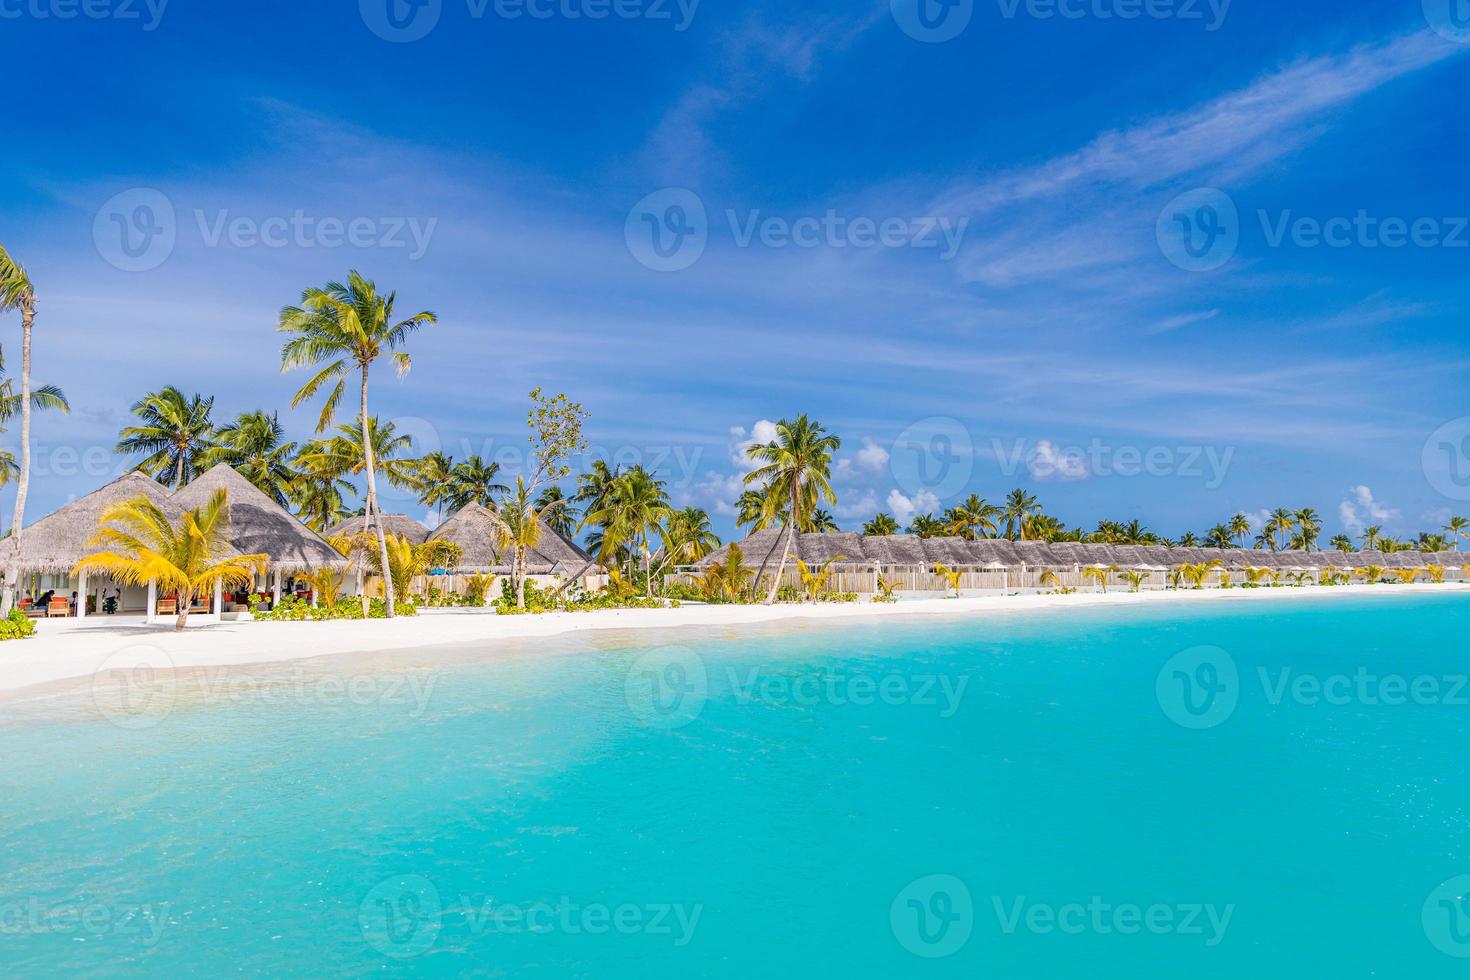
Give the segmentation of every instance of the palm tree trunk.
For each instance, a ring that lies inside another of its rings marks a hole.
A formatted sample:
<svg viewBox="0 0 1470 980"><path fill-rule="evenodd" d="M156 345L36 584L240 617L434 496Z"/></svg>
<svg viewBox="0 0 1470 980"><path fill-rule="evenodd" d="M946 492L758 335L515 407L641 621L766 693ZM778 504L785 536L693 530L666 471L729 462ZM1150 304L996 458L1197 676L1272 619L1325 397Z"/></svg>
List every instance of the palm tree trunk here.
<svg viewBox="0 0 1470 980"><path fill-rule="evenodd" d="M645 577L645 598L652 598L651 587L651 580L650 557L646 533L645 532L641 547L643 556L643 565Z"/></svg>
<svg viewBox="0 0 1470 980"><path fill-rule="evenodd" d="M787 542L782 555L772 587L764 604L769 605L774 603L780 586L788 558L793 546L796 527L799 520L799 502L800 482L799 475L793 474L791 483L792 489L792 496L788 519L788 527Z"/></svg>
<svg viewBox="0 0 1470 980"><path fill-rule="evenodd" d="M185 631L190 606L192 599L192 593L184 590L177 590L178 612L175 628L176 633Z"/></svg>
<svg viewBox="0 0 1470 980"><path fill-rule="evenodd" d="M525 611L525 594L524 547L518 544L514 547L512 572L516 582L517 600L517 610Z"/></svg>
<svg viewBox="0 0 1470 980"><path fill-rule="evenodd" d="M381 568L383 572L386 614L389 619L395 618L394 590L391 575L384 523L380 510L377 506L377 494L375 468L368 410L368 366L363 364L361 384L361 418L367 490L365 509L370 512L377 510L381 515L377 523L377 535Z"/></svg>
<svg viewBox="0 0 1470 980"><path fill-rule="evenodd" d="M35 313L34 295L29 295L23 300L21 308L23 333L21 383L21 459L16 501L12 523L12 537L19 545L24 525L24 512L28 494L30 470L31 392L32 331ZM0 589L0 615L8 615L12 605L12 572L6 569L4 587Z"/></svg>

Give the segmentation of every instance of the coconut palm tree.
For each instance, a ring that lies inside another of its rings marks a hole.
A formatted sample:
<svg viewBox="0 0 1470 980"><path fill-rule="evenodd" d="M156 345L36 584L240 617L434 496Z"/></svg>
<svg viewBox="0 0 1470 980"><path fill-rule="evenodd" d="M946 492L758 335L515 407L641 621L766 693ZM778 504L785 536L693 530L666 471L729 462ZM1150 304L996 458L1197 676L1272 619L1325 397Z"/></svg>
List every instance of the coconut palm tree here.
<svg viewBox="0 0 1470 980"><path fill-rule="evenodd" d="M1146 581L1148 577L1147 573L1140 571L1128 571L1123 573L1124 580L1127 581L1130 587L1130 592L1139 592Z"/></svg>
<svg viewBox="0 0 1470 980"><path fill-rule="evenodd" d="M659 566L688 564L700 561L721 546L720 538L713 531L707 511L694 507L688 507L681 510L671 510L661 528L663 558Z"/></svg>
<svg viewBox="0 0 1470 980"><path fill-rule="evenodd" d="M83 558L73 569L73 573L96 570L123 584L140 585L155 582L160 590L173 590L177 596L178 613L175 629L184 631L192 598L211 592L217 582L226 587L248 586L256 573L264 573L269 559L264 553L223 557L229 549L227 493L222 487L202 507L185 512L177 526L146 496L113 504L101 512L99 529L87 546L106 549Z"/></svg>
<svg viewBox="0 0 1470 980"><path fill-rule="evenodd" d="M124 454L148 454L134 469L179 489L199 474L203 456L214 444L215 430L210 418L215 399L198 394L188 397L173 385L148 394L131 406L131 411L141 423L121 430L115 451Z"/></svg>
<svg viewBox="0 0 1470 980"><path fill-rule="evenodd" d="M862 527L862 535L869 537L889 536L897 534L900 529L896 520L890 515L886 513L878 513Z"/></svg>
<svg viewBox="0 0 1470 980"><path fill-rule="evenodd" d="M1363 550L1368 551L1373 551L1378 550L1381 543L1382 526L1370 526L1365 528L1361 535L1361 539L1363 542Z"/></svg>
<svg viewBox="0 0 1470 980"><path fill-rule="evenodd" d="M824 509L817 507L805 521L801 530L805 533L832 533L839 532L840 528L832 514Z"/></svg>
<svg viewBox="0 0 1470 980"><path fill-rule="evenodd" d="M945 516L949 534L961 537L971 541L994 536L998 530L997 521L1002 517L1002 509L972 493L967 499L949 510Z"/></svg>
<svg viewBox="0 0 1470 980"><path fill-rule="evenodd" d="M1090 566L1082 569L1082 578L1091 579L1098 583L1102 592L1106 594L1111 575L1119 571L1118 566L1114 565L1106 566Z"/></svg>
<svg viewBox="0 0 1470 980"><path fill-rule="evenodd" d="M815 569L799 558L796 562L802 587L810 601L817 602L824 593L828 591L828 584L833 573L831 566L836 562L845 560L845 556L836 556L825 561Z"/></svg>
<svg viewBox="0 0 1470 980"><path fill-rule="evenodd" d="M1239 541L1241 547L1245 547L1246 542L1251 530L1251 524L1249 518L1243 513L1237 512L1229 521L1227 526L1231 535Z"/></svg>
<svg viewBox="0 0 1470 980"><path fill-rule="evenodd" d="M473 503L493 511L497 509L499 496L509 492L510 487L498 481L501 467L497 462L487 462L477 455L471 455L453 467L450 479L451 490L446 500L449 510L457 511Z"/></svg>
<svg viewBox="0 0 1470 980"><path fill-rule="evenodd" d="M12 534L19 539L24 525L24 511L29 489L31 413L34 404L31 391L32 337L36 308L36 296L34 287L25 269L0 244L0 314L14 310L20 311L22 328L22 356L21 387L18 407L21 414L21 454L17 495L12 522ZM9 588L6 588L6 613L9 605ZM59 407L66 408L63 397Z"/></svg>
<svg viewBox="0 0 1470 980"><path fill-rule="evenodd" d="M418 460L408 456L414 443L411 436L397 433L396 424L372 417L368 420L372 441L371 461L363 451L362 430L355 423L336 426L336 435L329 438L310 440L296 461L306 472L337 477L362 476L369 464L395 488L413 491L418 485ZM370 525L369 512L364 510L364 530ZM371 513L382 513L376 507Z"/></svg>
<svg viewBox="0 0 1470 980"><path fill-rule="evenodd" d="M908 529L909 533L924 539L944 537L948 532L945 523L931 514L915 515Z"/></svg>
<svg viewBox="0 0 1470 980"><path fill-rule="evenodd" d="M1302 551L1310 551L1317 550L1317 543L1321 530L1321 518L1313 508L1308 507L1297 510L1294 514L1296 532L1292 545Z"/></svg>
<svg viewBox="0 0 1470 980"><path fill-rule="evenodd" d="M1180 536L1177 546L1191 548L1199 546L1199 538L1192 532L1187 532Z"/></svg>
<svg viewBox="0 0 1470 980"><path fill-rule="evenodd" d="M345 502L345 496L353 493L353 487L349 482L337 476L299 471L292 481L288 493L292 507L299 519L318 533L322 533L342 522L351 514Z"/></svg>
<svg viewBox="0 0 1470 980"><path fill-rule="evenodd" d="M1205 540L1206 546L1221 549L1230 549L1234 547L1234 539L1226 524L1217 524L1206 533Z"/></svg>
<svg viewBox="0 0 1470 980"><path fill-rule="evenodd" d="M24 416L31 410L57 409L69 413L69 405L63 392L53 384L33 388L29 395L29 407L23 410L21 395L15 392L13 379L5 376L4 354L0 352L0 433L6 430L2 427L19 412ZM18 489L17 507L15 516L18 523L13 526L12 535L18 538L23 528L23 506L19 496L28 488L28 463L22 466L9 451L0 451L4 453L0 461L0 470L4 475L0 486L8 485L11 479L19 477L22 485ZM22 460L28 459L24 445L22 451Z"/></svg>
<svg viewBox="0 0 1470 980"><path fill-rule="evenodd" d="M830 484L831 457L841 446L841 438L827 433L822 425L802 415L793 420L783 419L776 426L776 437L768 443L753 445L747 449L747 458L763 464L745 477L745 484L766 489L766 512L774 516L786 505L786 543L766 604L774 602L795 537L796 532L804 517L815 509L820 499L835 505L837 497Z"/></svg>
<svg viewBox="0 0 1470 980"><path fill-rule="evenodd" d="M1441 529L1453 543L1453 550L1458 551L1462 540L1470 539L1470 520L1462 516L1452 516Z"/></svg>
<svg viewBox="0 0 1470 980"><path fill-rule="evenodd" d="M525 610L525 587L528 552L539 546L546 520L553 511L563 506L562 500L554 501L543 508L537 508L530 489L522 478L518 477L515 488L497 511L490 511L495 537L492 543L497 552L509 547L512 551L512 577L517 599L517 610Z"/></svg>
<svg viewBox="0 0 1470 980"><path fill-rule="evenodd" d="M1332 549L1341 552L1354 552L1355 548L1351 539L1346 534L1338 534L1331 538L1329 544Z"/></svg>
<svg viewBox="0 0 1470 980"><path fill-rule="evenodd" d="M414 579L427 575L433 569L455 567L462 557L462 550L458 544L443 540L430 540L417 545L404 537L390 533L386 535L388 544L388 579L392 584L392 590L396 599L403 602L411 593ZM373 535L368 535L360 550L367 555L369 567L382 579L384 567L375 553Z"/></svg>
<svg viewBox="0 0 1470 980"><path fill-rule="evenodd" d="M276 414L255 411L242 414L216 431L212 445L200 454L198 468L202 472L222 463L230 466L282 506L289 505L291 486L298 475L293 467L292 458L297 452L297 443L285 441L285 431Z"/></svg>
<svg viewBox="0 0 1470 980"><path fill-rule="evenodd" d="M936 564L936 573L947 581L949 589L953 591L956 598L962 597L961 590L961 584L964 572L958 569L952 569L943 564Z"/></svg>
<svg viewBox="0 0 1470 980"><path fill-rule="evenodd" d="M767 507L767 494L761 489L748 489L741 492L735 503L737 527L746 528L748 534L775 526L784 519L784 509L778 512L770 512Z"/></svg>
<svg viewBox="0 0 1470 980"><path fill-rule="evenodd" d="M650 542L654 536L662 533L662 525L672 512L664 484L641 466L634 466L615 481L600 510L588 517L603 527L602 548L624 544L631 548L629 578L633 577L632 560L641 556L645 580L645 596L652 598Z"/></svg>
<svg viewBox="0 0 1470 980"><path fill-rule="evenodd" d="M327 431L345 394L346 374L354 365L360 373L360 445L365 446L366 515L379 512L375 462L369 428L368 392L370 371L374 363L390 350L400 378L411 369L411 357L401 349L413 333L438 319L428 310L395 322L396 293L380 296L375 285L353 270L346 285L336 282L304 291L300 307L283 308L279 320L279 330L297 335L282 347L282 370L325 364L293 397L292 408L316 397L325 385L332 384L317 423L317 434ZM380 563L386 567L390 560L382 521L377 522ZM392 590L388 590L385 609L389 618L395 616Z"/></svg>
<svg viewBox="0 0 1470 980"><path fill-rule="evenodd" d="M1041 508L1036 498L1028 494L1025 490L1019 488L1012 491L1007 495L1001 515L1004 522L1004 533L1006 538L1013 539L1027 540L1028 525L1034 516L1040 513Z"/></svg>
<svg viewBox="0 0 1470 980"><path fill-rule="evenodd" d="M712 561L700 579L700 589L707 599L718 601L736 601L745 595L754 572L745 566L743 552L738 544L732 544L728 552L725 562Z"/></svg>
<svg viewBox="0 0 1470 980"><path fill-rule="evenodd" d="M452 473L455 465L452 457L440 451L433 451L420 458L415 467L418 486L420 504L436 510L437 516L436 526L442 525L444 507L452 491Z"/></svg>

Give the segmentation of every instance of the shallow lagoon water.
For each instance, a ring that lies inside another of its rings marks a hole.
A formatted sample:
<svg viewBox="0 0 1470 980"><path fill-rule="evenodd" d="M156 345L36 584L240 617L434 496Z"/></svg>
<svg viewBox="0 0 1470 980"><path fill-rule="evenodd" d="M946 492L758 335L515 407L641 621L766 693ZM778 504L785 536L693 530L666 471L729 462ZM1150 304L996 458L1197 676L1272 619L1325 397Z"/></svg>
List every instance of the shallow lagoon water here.
<svg viewBox="0 0 1470 980"><path fill-rule="evenodd" d="M1470 967L1470 878L1470 724L1466 597L1323 597L1285 603L1218 603L719 631L686 630L317 660L295 665L120 677L0 708L0 972L7 976L368 975L599 977L908 976L1456 977Z"/></svg>

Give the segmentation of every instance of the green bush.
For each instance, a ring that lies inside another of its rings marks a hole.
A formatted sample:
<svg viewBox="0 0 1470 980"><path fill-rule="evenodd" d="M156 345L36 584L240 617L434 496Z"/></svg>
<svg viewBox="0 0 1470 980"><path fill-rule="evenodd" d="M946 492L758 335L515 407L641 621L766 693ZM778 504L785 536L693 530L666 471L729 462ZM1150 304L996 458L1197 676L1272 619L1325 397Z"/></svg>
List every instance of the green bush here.
<svg viewBox="0 0 1470 980"><path fill-rule="evenodd" d="M361 600L357 597L343 597L333 606L313 606L309 603L293 596L283 598L274 610L254 613L256 620L281 622L289 621L362 620ZM370 602L369 619L386 619L386 604L382 598L372 598ZM397 601L395 605L395 614L403 616L417 616L417 606L411 601Z"/></svg>
<svg viewBox="0 0 1470 980"><path fill-rule="evenodd" d="M7 617L0 620L0 641L32 638L36 632L35 622L25 615L19 608L11 610Z"/></svg>

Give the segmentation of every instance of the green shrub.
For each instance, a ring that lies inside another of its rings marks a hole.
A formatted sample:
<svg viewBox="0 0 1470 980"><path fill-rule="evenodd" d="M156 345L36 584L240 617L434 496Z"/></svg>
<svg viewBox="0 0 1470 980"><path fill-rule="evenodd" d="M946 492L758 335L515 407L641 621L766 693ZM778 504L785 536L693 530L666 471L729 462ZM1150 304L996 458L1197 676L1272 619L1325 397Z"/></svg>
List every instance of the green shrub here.
<svg viewBox="0 0 1470 980"><path fill-rule="evenodd" d="M313 606L309 603L293 596L284 597L274 610L254 613L256 620L281 622L289 621L362 620L361 600L357 597L342 597L333 606ZM368 619L386 619L386 604L382 598L371 598ZM417 607L411 600L395 602L395 614L402 616L417 616Z"/></svg>
<svg viewBox="0 0 1470 980"><path fill-rule="evenodd" d="M11 610L7 617L0 620L0 641L32 638L36 632L35 622L25 615L20 609L16 608Z"/></svg>

